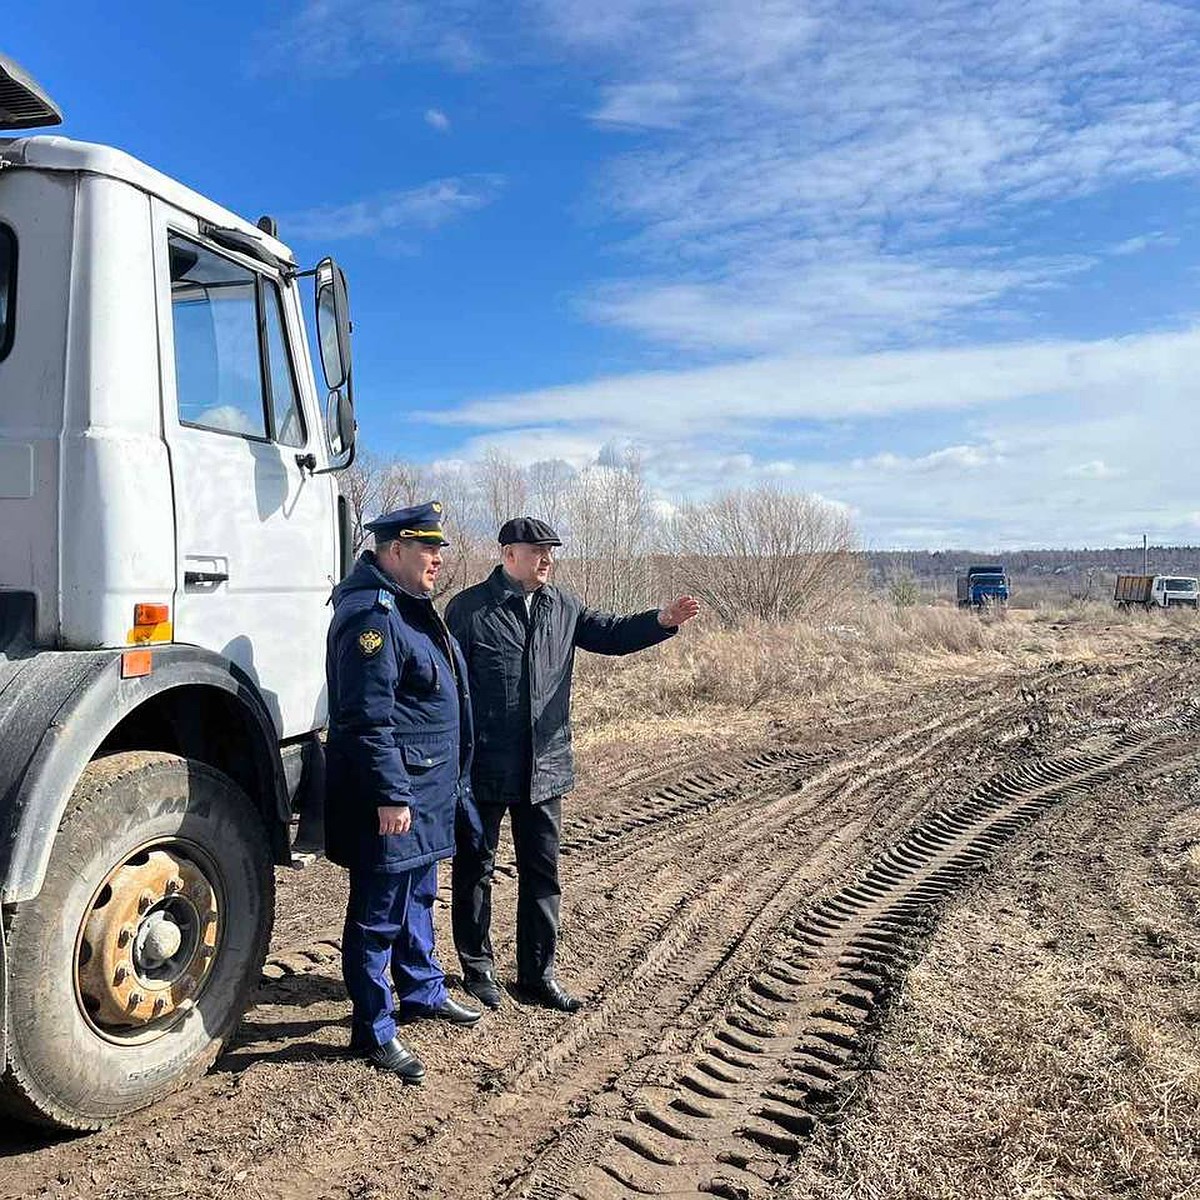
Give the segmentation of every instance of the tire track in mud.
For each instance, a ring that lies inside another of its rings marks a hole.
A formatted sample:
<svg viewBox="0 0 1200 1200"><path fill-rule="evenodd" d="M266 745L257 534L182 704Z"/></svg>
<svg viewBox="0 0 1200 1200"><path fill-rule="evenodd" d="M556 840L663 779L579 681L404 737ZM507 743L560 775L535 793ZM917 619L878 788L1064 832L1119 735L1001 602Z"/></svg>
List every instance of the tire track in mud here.
<svg viewBox="0 0 1200 1200"><path fill-rule="evenodd" d="M565 857L603 849L637 831L688 821L701 812L735 800L752 791L761 796L772 794L789 785L809 770L828 764L832 755L779 748L770 748L742 758L718 770L694 771L623 807L616 817L592 815L583 821L561 840L560 853ZM270 954L263 968L263 984L315 969L339 957L341 942L341 927L330 927L306 942ZM512 878L517 874L512 860L496 864L496 873Z"/></svg>
<svg viewBox="0 0 1200 1200"><path fill-rule="evenodd" d="M1195 709L1183 717L1138 723L1108 737L1105 748L1038 760L996 775L959 804L921 820L852 882L814 904L787 908L768 939L768 952L715 1018L705 1024L682 1055L663 1056L640 1069L641 1079L616 1080L619 1113L594 1111L574 1121L553 1144L495 1194L507 1198L604 1200L646 1194L751 1198L768 1194L785 1180L802 1140L856 1072L882 1007L893 992L941 903L984 865L991 854L1046 809L1122 772L1161 771L1163 761L1147 762L1151 753L1193 755L1200 717Z"/></svg>
<svg viewBox="0 0 1200 1200"><path fill-rule="evenodd" d="M648 794L634 795L626 807L620 807L616 815L589 813L581 818L571 818L559 849L563 857L590 862L624 854L631 833L642 841L686 825L698 815L738 800L756 802L801 783L818 771L852 760L863 746L856 742L847 747L830 745L813 750L769 746L734 759L720 768L711 767L711 754L701 753L670 764L630 773L615 794L630 794L643 783L669 780ZM290 975L303 974L335 960L340 952L341 926L328 926L308 940L270 953L261 978L263 987ZM1055 683L1078 672L1078 668L1055 665L1045 669L1037 682L1008 697L1009 703L1024 702L1038 684ZM1011 688L1002 681L972 688L972 703L976 706ZM513 859L497 861L495 886L502 887L517 875ZM918 732L910 727L891 737L908 738ZM874 719L864 715L842 723L851 724Z"/></svg>
<svg viewBox="0 0 1200 1200"><path fill-rule="evenodd" d="M797 900L858 856L868 826L882 820L888 829L906 821L906 809L891 798L899 780L914 769L937 770L1001 712L989 705L951 724L937 719L901 731L820 770L798 786L764 799L757 808L723 812L726 825L718 839L692 826L623 852L619 868L627 879L639 878L639 859L690 860L706 848L708 873L682 874L666 894L655 895L655 911L643 920L634 896L627 899L624 937L599 930L595 939L600 971L594 978L595 1003L578 1015L563 1020L487 1079L483 1096L466 1119L435 1126L406 1155L406 1171L427 1179L434 1161L440 1164L433 1196L479 1194L481 1177L503 1178L544 1139L545 1130L561 1126L563 1108L587 1103L639 1060L662 1050L697 1011L708 1012L715 1002L704 995L712 988L723 996L759 955L763 942ZM495 1127L516 1123L521 1135L515 1145L503 1147L505 1162L496 1162Z"/></svg>

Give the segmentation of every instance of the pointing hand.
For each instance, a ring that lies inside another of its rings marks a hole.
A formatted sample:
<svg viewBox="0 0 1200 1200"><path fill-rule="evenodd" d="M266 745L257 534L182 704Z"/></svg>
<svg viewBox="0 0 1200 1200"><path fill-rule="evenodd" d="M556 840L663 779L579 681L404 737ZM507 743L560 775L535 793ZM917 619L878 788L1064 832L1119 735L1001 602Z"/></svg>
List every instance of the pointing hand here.
<svg viewBox="0 0 1200 1200"><path fill-rule="evenodd" d="M658 615L658 623L665 628L671 628L680 626L695 617L699 611L700 606L698 601L692 597L686 595L677 598L659 610Z"/></svg>

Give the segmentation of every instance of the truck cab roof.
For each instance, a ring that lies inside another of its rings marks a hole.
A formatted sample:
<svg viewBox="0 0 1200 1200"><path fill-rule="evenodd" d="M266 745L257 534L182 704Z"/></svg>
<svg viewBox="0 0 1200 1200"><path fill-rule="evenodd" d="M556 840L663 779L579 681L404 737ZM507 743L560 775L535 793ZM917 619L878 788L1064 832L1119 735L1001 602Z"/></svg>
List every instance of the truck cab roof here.
<svg viewBox="0 0 1200 1200"><path fill-rule="evenodd" d="M270 236L256 225L122 151L105 145L79 141L65 137L44 135L19 138L0 138L0 165L28 168L47 171L79 172L107 177L125 182L213 225L232 229L255 240L274 257L295 266L294 254L285 244Z"/></svg>

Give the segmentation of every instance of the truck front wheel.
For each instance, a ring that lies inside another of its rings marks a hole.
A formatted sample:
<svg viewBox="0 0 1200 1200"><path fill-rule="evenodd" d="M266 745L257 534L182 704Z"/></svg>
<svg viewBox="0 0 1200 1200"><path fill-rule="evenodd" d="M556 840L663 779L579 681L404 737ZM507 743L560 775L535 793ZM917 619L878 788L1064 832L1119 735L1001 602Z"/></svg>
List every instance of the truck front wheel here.
<svg viewBox="0 0 1200 1200"><path fill-rule="evenodd" d="M14 908L8 932L9 1065L0 1083L0 1112L52 1127L91 1131L145 1107L199 1076L211 1065L236 1025L261 974L273 920L274 880L266 830L250 799L230 778L206 764L159 752L127 752L94 761L84 770L56 836L43 886L37 897Z"/></svg>

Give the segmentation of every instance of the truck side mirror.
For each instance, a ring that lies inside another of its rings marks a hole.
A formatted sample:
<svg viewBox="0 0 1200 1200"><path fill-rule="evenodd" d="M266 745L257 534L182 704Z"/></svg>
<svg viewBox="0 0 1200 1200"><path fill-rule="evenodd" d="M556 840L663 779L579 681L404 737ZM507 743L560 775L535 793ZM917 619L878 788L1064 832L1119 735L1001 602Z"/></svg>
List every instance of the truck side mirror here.
<svg viewBox="0 0 1200 1200"><path fill-rule="evenodd" d="M315 305L320 356L327 387L331 392L340 389L349 383L351 366L349 302L345 276L341 269L332 258L327 257L318 264L315 274Z"/></svg>
<svg viewBox="0 0 1200 1200"><path fill-rule="evenodd" d="M351 400L346 393L340 390L332 390L327 397L325 417L327 438L333 460L331 466L335 470L340 470L350 465L353 459L356 434L356 423Z"/></svg>
<svg viewBox="0 0 1200 1200"><path fill-rule="evenodd" d="M342 471L354 461L356 426L353 407L350 336L351 328L347 287L344 273L332 258L327 257L318 264L315 273L315 305L319 351L328 392L325 415L326 436L331 453L330 471Z"/></svg>

